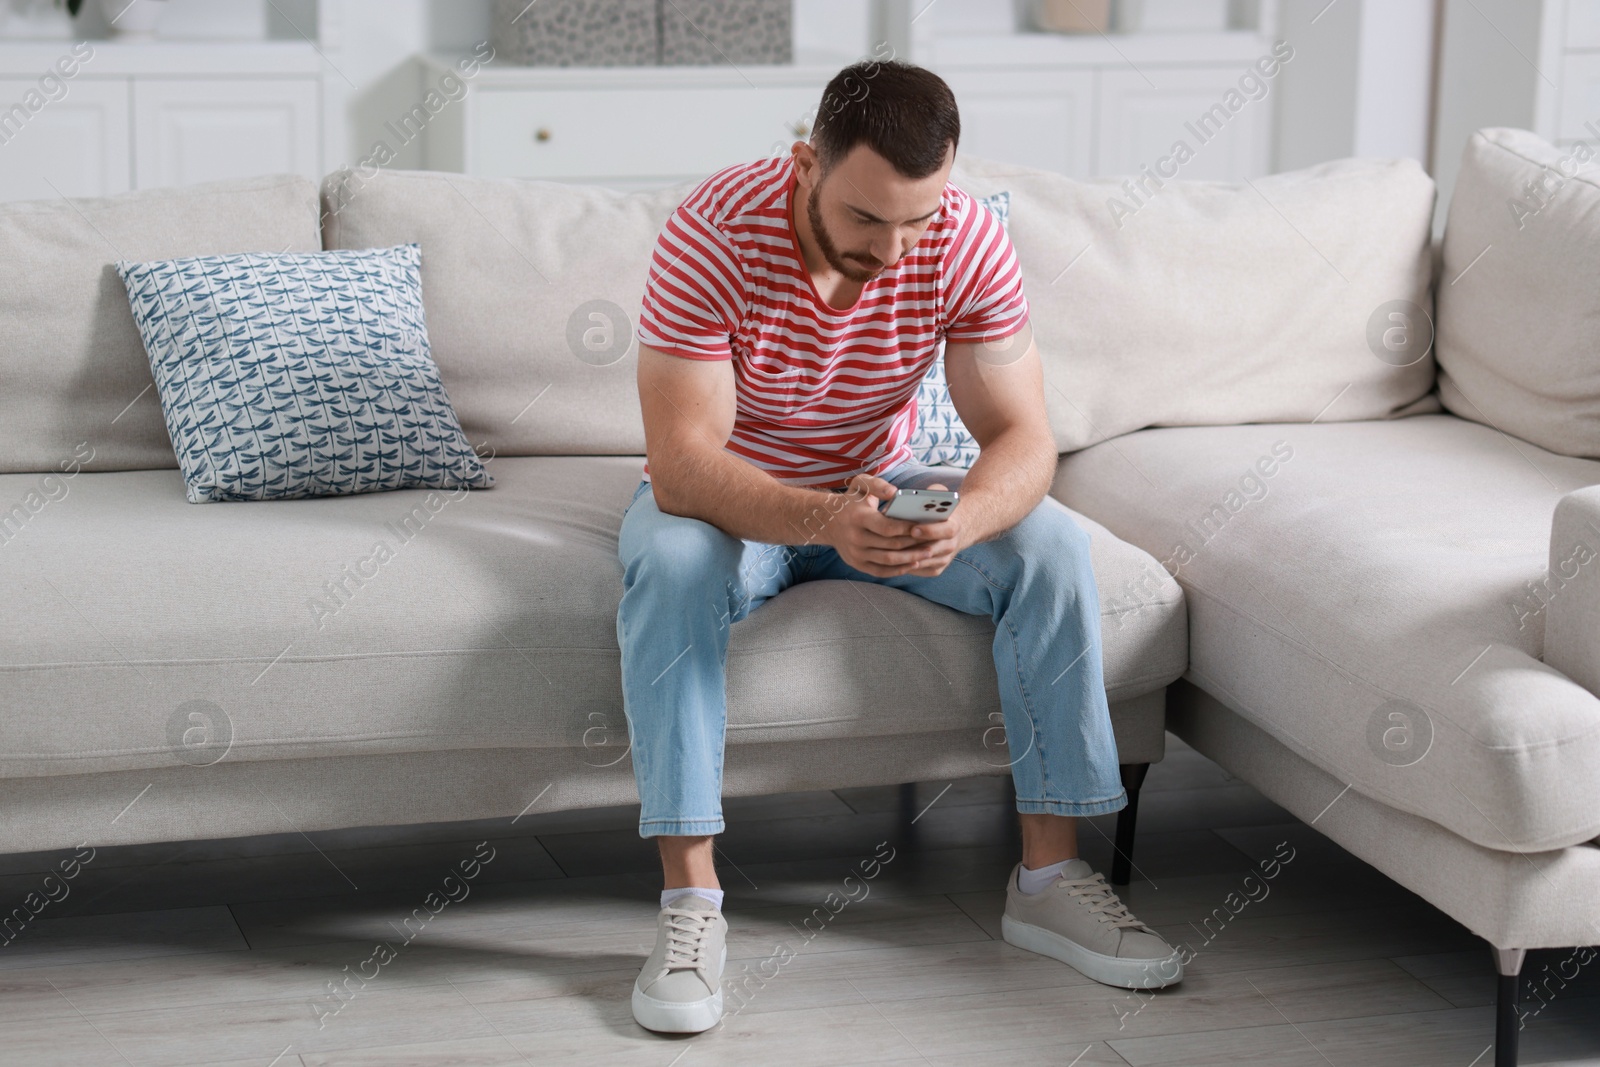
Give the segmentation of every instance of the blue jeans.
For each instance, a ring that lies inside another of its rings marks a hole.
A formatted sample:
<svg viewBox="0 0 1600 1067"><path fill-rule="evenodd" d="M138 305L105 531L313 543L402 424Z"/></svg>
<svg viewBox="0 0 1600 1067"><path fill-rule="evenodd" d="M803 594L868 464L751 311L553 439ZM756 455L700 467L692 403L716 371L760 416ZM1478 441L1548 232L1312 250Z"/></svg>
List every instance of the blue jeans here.
<svg viewBox="0 0 1600 1067"><path fill-rule="evenodd" d="M624 517L619 540L625 587L618 614L625 709L641 808L640 836L717 834L725 830L720 805L726 720L725 667L730 625L791 585L816 579L849 579L899 588L964 613L989 616L996 625L993 654L1019 812L1077 816L1109 813L1126 806L1103 681L1099 602L1090 562L1090 538L1063 507L1048 497L1004 535L962 550L940 576L875 577L855 570L827 545L780 546L741 540L704 521L661 513L648 482L641 482ZM966 472L930 468L913 461L891 468L883 477L900 488L922 488L936 482L955 488Z"/></svg>

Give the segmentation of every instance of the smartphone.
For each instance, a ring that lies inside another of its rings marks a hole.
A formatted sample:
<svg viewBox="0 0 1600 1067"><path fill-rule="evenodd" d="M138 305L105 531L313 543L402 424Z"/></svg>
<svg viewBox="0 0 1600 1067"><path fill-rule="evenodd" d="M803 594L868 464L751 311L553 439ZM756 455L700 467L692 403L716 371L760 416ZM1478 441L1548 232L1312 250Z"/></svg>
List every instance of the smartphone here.
<svg viewBox="0 0 1600 1067"><path fill-rule="evenodd" d="M932 523L946 521L955 510L959 501L959 493L955 491L920 489L901 489L893 499L880 504L880 511L889 518L918 522Z"/></svg>

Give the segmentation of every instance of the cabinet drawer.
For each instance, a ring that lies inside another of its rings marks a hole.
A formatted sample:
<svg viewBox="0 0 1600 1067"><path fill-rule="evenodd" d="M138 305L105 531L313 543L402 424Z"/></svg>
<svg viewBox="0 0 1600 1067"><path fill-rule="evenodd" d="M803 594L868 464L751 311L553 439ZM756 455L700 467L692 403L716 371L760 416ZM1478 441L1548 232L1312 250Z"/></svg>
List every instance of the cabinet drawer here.
<svg viewBox="0 0 1600 1067"><path fill-rule="evenodd" d="M652 90L477 90L469 97L466 172L486 176L579 180L673 178L704 175L722 167L764 156L805 136L821 94L821 86L741 87L736 88L692 87Z"/></svg>

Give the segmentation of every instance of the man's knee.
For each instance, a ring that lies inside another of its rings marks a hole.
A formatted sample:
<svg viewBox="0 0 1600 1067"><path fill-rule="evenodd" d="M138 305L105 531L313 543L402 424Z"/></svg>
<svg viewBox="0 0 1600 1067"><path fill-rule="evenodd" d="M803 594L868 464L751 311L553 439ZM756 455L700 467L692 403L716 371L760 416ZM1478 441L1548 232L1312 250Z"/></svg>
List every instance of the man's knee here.
<svg viewBox="0 0 1600 1067"><path fill-rule="evenodd" d="M1035 595L1072 597L1080 593L1085 582L1092 582L1089 534L1063 509L1044 501L1019 523L991 543L991 555L986 564L993 576L1014 590L1028 589Z"/></svg>
<svg viewBox="0 0 1600 1067"><path fill-rule="evenodd" d="M670 588L704 590L708 588L721 588L736 577L742 552L742 543L710 524L699 520L677 517L664 517L668 520L656 526L627 565L626 582L630 585L643 581Z"/></svg>
<svg viewBox="0 0 1600 1067"><path fill-rule="evenodd" d="M1023 561L1040 563L1059 562L1086 562L1089 556L1091 541L1089 534L1064 507L1047 498L1039 503L1032 512L1003 536L1012 551Z"/></svg>

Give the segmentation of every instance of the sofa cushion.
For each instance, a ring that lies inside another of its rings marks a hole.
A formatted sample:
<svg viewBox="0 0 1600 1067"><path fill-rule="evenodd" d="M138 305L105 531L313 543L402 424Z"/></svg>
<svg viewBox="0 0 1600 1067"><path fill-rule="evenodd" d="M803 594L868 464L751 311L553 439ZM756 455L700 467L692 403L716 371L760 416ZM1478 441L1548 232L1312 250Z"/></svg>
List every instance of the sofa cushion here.
<svg viewBox="0 0 1600 1067"><path fill-rule="evenodd" d="M152 383L151 371L114 262L242 252L316 251L320 246L316 188L303 177L279 176L137 192L105 198L0 204L0 469L0 473L54 471L76 454L92 470L171 468L177 464Z"/></svg>
<svg viewBox="0 0 1600 1067"><path fill-rule="evenodd" d="M1450 204L1443 245L1444 262L1438 293L1438 351L1441 399L1448 410L1562 454L1600 458L1600 249L1600 169L1588 144L1558 148L1526 130L1491 128L1475 132L1466 147Z"/></svg>
<svg viewBox="0 0 1600 1067"><path fill-rule="evenodd" d="M337 172L323 182L324 240L327 249L358 249L419 242L423 252L423 293L435 362L468 437L502 455L635 454L644 452L643 428L635 382L637 350L635 332L649 261L659 229L694 183L648 193L621 193L597 187L528 180L471 178L454 174L381 170L370 177L359 171Z"/></svg>
<svg viewBox="0 0 1600 1067"><path fill-rule="evenodd" d="M1022 267L1037 342L1044 358L1049 408L1058 447L1063 453L1147 426L1371 419L1437 409L1433 362L1421 340L1429 338L1433 182L1414 161L1343 160L1240 184L1170 180L1151 196L1136 196L1112 181L1081 182L1043 171L962 157L951 180L976 196L1010 190L1011 235ZM1403 313L1414 332L1409 351L1392 346L1394 313Z"/></svg>
<svg viewBox="0 0 1600 1067"><path fill-rule="evenodd" d="M1370 797L1430 819L1487 848L1538 851L1587 841L1600 831L1600 699L1541 662L1544 596L1535 584L1545 576L1553 509L1565 491L1600 481L1600 463L1552 454L1454 416L1438 414L1397 420L1324 424L1152 429L1121 437L1062 459L1053 493L1167 564L1187 593L1191 623L1190 680L1295 751Z"/></svg>
<svg viewBox="0 0 1600 1067"><path fill-rule="evenodd" d="M282 499L412 488L488 488L494 483L464 437L430 355L420 284L420 251L415 244L375 250L189 257L145 263L117 263L159 389L161 404L191 502Z"/></svg>
<svg viewBox="0 0 1600 1067"><path fill-rule="evenodd" d="M622 588L616 534L641 472L640 457L498 457L486 461L497 483L492 492L401 490L388 493L191 507L177 470L76 474L43 493L39 476L0 475L0 503L39 494L42 504L7 534L0 574L0 675L8 713L0 719L0 776L51 775L232 760L484 748L560 748L597 763L625 752L615 614ZM730 740L735 743L899 735L969 728L977 745L1000 708L991 658L992 624L884 587L820 581L783 593L735 627L730 658ZM1113 701L1155 692L1183 672L1188 636L1181 593L1149 557L1081 518L1092 539L1093 564L1103 594L1105 678Z"/></svg>

